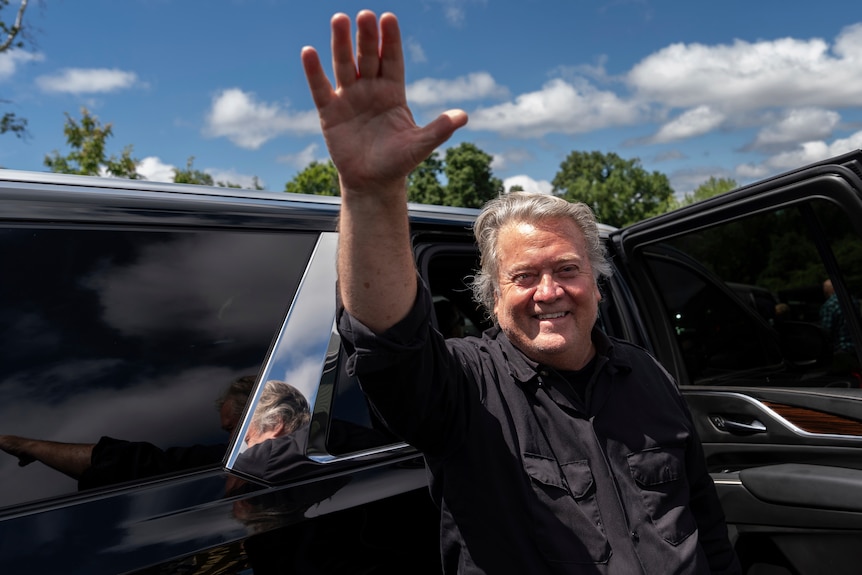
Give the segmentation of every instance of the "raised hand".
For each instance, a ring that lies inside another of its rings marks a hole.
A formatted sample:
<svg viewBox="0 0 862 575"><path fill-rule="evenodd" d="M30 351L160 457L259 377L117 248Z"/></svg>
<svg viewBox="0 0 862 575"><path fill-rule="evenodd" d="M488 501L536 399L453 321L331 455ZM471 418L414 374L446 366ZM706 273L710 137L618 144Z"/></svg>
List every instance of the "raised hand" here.
<svg viewBox="0 0 862 575"><path fill-rule="evenodd" d="M394 14L384 13L378 22L373 12L364 10L356 16L357 37L355 58L351 35L351 22L347 15L339 13L331 19L334 89L323 70L316 49L306 46L302 52L302 61L312 96L319 113L323 133L332 159L340 174L342 193L404 194L407 175L457 129L467 123L467 115L462 110L449 110L424 127L417 126L406 102L403 55L398 21Z"/></svg>

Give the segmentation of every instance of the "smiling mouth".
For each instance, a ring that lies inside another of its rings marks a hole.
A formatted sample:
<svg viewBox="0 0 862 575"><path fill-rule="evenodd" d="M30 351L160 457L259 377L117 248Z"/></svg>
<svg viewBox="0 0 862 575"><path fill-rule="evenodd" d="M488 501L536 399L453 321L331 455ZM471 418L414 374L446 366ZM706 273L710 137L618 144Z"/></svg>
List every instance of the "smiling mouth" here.
<svg viewBox="0 0 862 575"><path fill-rule="evenodd" d="M544 320L555 319L563 317L568 313L566 312L557 312L555 313L537 314L535 317L539 320Z"/></svg>

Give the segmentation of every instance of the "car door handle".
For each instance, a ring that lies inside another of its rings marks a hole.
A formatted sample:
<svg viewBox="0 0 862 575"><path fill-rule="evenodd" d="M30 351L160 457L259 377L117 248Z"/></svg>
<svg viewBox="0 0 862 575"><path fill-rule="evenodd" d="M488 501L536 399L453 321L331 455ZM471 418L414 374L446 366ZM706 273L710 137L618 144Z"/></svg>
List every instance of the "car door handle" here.
<svg viewBox="0 0 862 575"><path fill-rule="evenodd" d="M767 432L767 427L763 423L756 419L746 422L737 421L726 416L714 414L709 416L710 420L715 427L720 430L735 434L746 435Z"/></svg>

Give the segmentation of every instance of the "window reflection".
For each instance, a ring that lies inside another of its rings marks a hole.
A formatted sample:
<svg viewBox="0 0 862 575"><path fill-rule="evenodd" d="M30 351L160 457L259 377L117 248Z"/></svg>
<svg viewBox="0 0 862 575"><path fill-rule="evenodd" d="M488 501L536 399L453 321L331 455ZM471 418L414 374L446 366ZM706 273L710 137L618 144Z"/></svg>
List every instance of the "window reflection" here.
<svg viewBox="0 0 862 575"><path fill-rule="evenodd" d="M212 403L227 383L258 371L298 285L316 235L215 231L170 231L66 228L42 229L19 227L0 230L0 265L5 272L0 287L0 346L4 350L0 370L0 433L67 443L92 444L103 436L151 444L161 451L177 446L224 444L226 437ZM0 454L0 507L75 491L77 482L39 464L18 468L17 459Z"/></svg>

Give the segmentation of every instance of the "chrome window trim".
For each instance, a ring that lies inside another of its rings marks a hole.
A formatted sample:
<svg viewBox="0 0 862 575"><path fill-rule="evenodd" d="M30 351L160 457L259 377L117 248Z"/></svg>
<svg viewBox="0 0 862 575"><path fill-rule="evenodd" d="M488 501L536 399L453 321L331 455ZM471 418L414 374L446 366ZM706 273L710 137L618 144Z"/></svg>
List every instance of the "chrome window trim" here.
<svg viewBox="0 0 862 575"><path fill-rule="evenodd" d="M371 449L356 452L345 455L333 455L327 454L307 456L311 460L323 464L328 464L336 462L355 460L364 457L373 456L392 452L392 453L407 449L415 449L408 444L403 442L399 443L386 445ZM414 455L419 455L418 450Z"/></svg>
<svg viewBox="0 0 862 575"><path fill-rule="evenodd" d="M338 234L333 232L322 232L319 237L293 300L252 395L249 400L243 420L232 442L225 464L225 469L233 469L238 456L247 448L244 439L263 390L263 382L272 379L287 381L299 389L308 398L309 406L313 410L329 347L331 327L335 322L336 304L335 289L337 276L335 263L337 251Z"/></svg>

